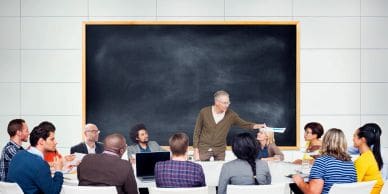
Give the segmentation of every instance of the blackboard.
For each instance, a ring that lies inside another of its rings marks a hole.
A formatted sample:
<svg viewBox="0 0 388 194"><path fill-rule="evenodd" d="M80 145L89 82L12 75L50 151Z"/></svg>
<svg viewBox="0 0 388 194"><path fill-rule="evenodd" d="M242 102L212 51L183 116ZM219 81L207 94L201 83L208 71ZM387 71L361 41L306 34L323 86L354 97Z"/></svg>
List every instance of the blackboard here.
<svg viewBox="0 0 388 194"><path fill-rule="evenodd" d="M213 104L213 92L222 89L230 92L231 109L238 113L242 119L258 123L265 123L269 126L287 128L283 134L276 134L276 143L281 146L298 147L298 123L299 117L297 80L298 76L298 22L278 23L265 23L255 22L181 23L160 22L142 23L131 22L123 23L96 23L90 22L84 24L84 85L83 122L93 122L101 129L100 140L110 133L117 132L125 135L130 145L129 129L137 123L144 123L147 127L151 140L156 140L162 145L168 145L168 138L177 131L184 131L190 136L191 142L196 119L201 108ZM230 130L227 140L229 146L231 142L231 137L235 134L246 130L234 127Z"/></svg>

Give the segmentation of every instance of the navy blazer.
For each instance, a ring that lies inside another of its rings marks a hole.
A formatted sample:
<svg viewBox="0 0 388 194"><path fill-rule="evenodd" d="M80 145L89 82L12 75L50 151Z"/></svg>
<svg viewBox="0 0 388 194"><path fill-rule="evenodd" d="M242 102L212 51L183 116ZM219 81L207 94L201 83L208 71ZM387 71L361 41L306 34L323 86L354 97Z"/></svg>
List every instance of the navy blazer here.
<svg viewBox="0 0 388 194"><path fill-rule="evenodd" d="M70 152L70 154L72 154L76 152L79 153L89 154L87 148L86 144L83 142L81 143L80 143L76 145L71 147ZM95 150L96 154L99 154L103 152L104 151L104 147L102 143L98 142L96 142L96 146Z"/></svg>

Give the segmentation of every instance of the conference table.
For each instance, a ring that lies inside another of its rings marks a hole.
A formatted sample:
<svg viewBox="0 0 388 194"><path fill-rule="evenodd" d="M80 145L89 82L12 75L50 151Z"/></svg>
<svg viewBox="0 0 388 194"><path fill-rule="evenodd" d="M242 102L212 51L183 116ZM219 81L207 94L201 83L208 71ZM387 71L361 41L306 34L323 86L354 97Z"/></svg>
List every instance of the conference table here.
<svg viewBox="0 0 388 194"><path fill-rule="evenodd" d="M293 183L292 179L286 176L290 174L295 174L301 170L301 166L293 164L288 162L278 161L268 161L269 166L272 179L272 184L282 183L286 184L287 183ZM215 161L203 162L195 161L202 166L205 176L206 183L209 188L209 193L216 193L216 188L218 185L219 176L221 171L222 166L226 161ZM76 174L64 174L64 185L78 185L78 180ZM147 188L151 187L156 186L155 181L143 181L135 176L138 188ZM137 169L135 165L133 165L133 169Z"/></svg>

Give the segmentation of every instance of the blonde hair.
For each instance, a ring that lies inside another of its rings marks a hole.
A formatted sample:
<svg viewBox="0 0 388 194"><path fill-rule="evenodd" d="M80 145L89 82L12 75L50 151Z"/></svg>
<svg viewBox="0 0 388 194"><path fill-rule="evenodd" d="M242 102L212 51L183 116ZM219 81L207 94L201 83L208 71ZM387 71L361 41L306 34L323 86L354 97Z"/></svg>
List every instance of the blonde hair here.
<svg viewBox="0 0 388 194"><path fill-rule="evenodd" d="M275 143L274 132L272 129L268 128L264 128L260 129L260 132L263 132L268 138L266 145L268 145L274 143Z"/></svg>
<svg viewBox="0 0 388 194"><path fill-rule="evenodd" d="M350 156L347 152L347 144L345 136L341 129L333 128L326 132L322 141L322 146L321 150L323 155L331 156L339 160L344 161L351 161L351 157Z"/></svg>

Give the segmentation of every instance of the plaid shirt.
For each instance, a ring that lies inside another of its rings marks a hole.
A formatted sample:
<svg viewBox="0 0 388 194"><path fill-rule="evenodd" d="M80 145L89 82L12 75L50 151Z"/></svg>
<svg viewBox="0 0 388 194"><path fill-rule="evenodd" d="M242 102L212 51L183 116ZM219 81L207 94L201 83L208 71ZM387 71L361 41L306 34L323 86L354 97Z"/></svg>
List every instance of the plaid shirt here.
<svg viewBox="0 0 388 194"><path fill-rule="evenodd" d="M204 173L201 165L188 161L183 161L167 160L169 161L164 161L156 163L155 168L155 179L157 187L168 187L172 188L183 187L197 187L206 186Z"/></svg>
<svg viewBox="0 0 388 194"><path fill-rule="evenodd" d="M8 168L12 158L15 156L18 151L23 150L23 147L19 145L12 141L9 141L5 146L2 151L1 155L0 164L0 181L6 181L7 174L8 172Z"/></svg>

